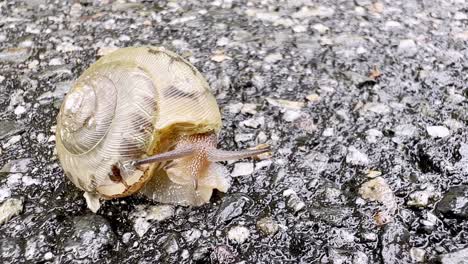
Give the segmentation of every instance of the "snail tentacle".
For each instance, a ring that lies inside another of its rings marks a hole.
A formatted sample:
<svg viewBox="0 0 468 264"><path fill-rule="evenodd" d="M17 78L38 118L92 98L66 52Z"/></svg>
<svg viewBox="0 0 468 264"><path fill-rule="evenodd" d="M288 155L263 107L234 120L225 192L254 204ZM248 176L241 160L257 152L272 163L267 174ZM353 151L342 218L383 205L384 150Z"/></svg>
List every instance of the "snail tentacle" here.
<svg viewBox="0 0 468 264"><path fill-rule="evenodd" d="M143 159L137 160L136 159L133 163L135 166L145 164L159 162L165 161L172 160L189 156L194 154L196 150L195 148L189 145L183 148L179 148L169 151L162 153L157 154Z"/></svg>
<svg viewBox="0 0 468 264"><path fill-rule="evenodd" d="M213 149L209 151L208 150L207 156L208 160L212 162L223 161L232 160L236 160L244 158L250 157L271 151L269 147L265 147L267 148L257 149L249 149L234 151L228 151L220 149Z"/></svg>

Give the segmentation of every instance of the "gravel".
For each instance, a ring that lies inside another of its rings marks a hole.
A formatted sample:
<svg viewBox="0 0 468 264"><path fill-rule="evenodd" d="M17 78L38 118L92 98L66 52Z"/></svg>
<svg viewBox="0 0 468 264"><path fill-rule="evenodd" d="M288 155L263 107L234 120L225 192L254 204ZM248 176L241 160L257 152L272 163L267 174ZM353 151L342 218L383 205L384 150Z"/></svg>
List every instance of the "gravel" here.
<svg viewBox="0 0 468 264"><path fill-rule="evenodd" d="M242 0L190 1L16 1L0 2L0 178L0 204L20 200L0 227L0 263L268 263L272 261L302 263L454 263L466 260L468 224L467 211L468 162L467 99L467 1L392 1L388 0L324 1L246 1ZM139 45L162 45L184 56L204 74L217 99L224 118L218 146L227 149L249 148L262 142L273 148L273 157L263 160L246 160L225 164L234 176L228 193L215 192L210 203L197 208L156 204L140 196L105 201L96 215L88 210L81 192L65 178L54 151L56 116L63 97L72 83L96 59L118 48Z"/></svg>

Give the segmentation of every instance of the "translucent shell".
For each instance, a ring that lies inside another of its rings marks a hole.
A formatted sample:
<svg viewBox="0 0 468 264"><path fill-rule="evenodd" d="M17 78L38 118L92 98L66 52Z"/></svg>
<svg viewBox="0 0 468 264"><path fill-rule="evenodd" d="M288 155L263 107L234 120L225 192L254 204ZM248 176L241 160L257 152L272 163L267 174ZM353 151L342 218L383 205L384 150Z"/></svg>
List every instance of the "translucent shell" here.
<svg viewBox="0 0 468 264"><path fill-rule="evenodd" d="M122 173L115 169L117 164L130 160L138 159L165 151L172 147L174 139L182 135L189 135L208 132L218 133L221 126L221 119L217 103L202 75L189 63L179 56L162 48L150 47L120 49L100 59L81 75L65 98L58 115L56 135L58 157L65 172L75 185L89 193L96 193L106 198L127 196L141 189L146 182L161 168L162 164L152 164L141 166L129 173Z"/></svg>

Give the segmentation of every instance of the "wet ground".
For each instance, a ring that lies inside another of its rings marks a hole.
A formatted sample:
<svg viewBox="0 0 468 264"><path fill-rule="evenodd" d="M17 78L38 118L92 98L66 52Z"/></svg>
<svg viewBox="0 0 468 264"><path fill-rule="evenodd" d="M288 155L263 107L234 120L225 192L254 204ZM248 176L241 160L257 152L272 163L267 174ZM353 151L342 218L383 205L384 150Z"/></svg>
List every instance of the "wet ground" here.
<svg viewBox="0 0 468 264"><path fill-rule="evenodd" d="M33 1L0 1L0 224L0 258L2 263L277 263L468 263L468 134L467 81L468 3L464 0L438 1L306 1L147 1L143 2L109 1ZM227 164L233 175L233 185L227 194L217 193L212 198L212 203L196 208L161 205L139 196L106 202L96 215L88 210L81 192L65 179L54 152L54 132L55 118L63 96L80 73L99 57L116 48L137 45L162 45L186 57L206 76L221 108L224 124L219 145L229 149L245 148L261 143L271 144L275 151L271 159L260 161L245 160Z"/></svg>

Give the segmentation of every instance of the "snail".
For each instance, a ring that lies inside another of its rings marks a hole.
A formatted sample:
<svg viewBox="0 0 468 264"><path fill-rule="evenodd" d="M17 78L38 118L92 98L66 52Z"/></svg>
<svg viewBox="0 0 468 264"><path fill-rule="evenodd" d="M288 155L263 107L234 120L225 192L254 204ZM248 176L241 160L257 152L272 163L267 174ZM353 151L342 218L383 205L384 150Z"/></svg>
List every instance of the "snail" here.
<svg viewBox="0 0 468 264"><path fill-rule="evenodd" d="M209 202L214 188L225 193L230 186L229 172L217 161L234 160L253 156L269 151L268 148L229 151L216 148L217 140L221 127L221 115L216 101L207 82L194 66L178 55L161 47L137 47L121 48L101 58L87 69L78 79L64 99L57 117L56 140L57 155L66 176L79 188L83 191L89 209L96 213L99 208L102 200L124 197L139 192L158 202L192 206L198 206Z"/></svg>

